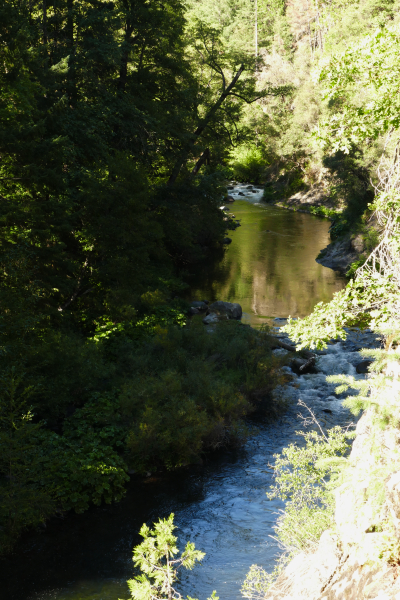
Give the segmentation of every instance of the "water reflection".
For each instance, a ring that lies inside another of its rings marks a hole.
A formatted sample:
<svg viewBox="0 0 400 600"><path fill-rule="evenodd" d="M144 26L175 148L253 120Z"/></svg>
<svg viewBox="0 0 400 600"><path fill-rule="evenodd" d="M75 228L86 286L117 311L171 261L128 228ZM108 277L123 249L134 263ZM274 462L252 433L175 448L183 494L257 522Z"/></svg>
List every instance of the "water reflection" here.
<svg viewBox="0 0 400 600"><path fill-rule="evenodd" d="M269 317L305 316L311 312L316 303L330 300L334 292L344 288L345 280L343 276L317 263L315 259L321 249L329 243L329 221L307 214L289 211L271 206L251 203L245 200L238 200L230 206L230 210L241 223L241 227L230 234L232 241L221 261L213 266L206 266L192 276L191 298L232 301L241 303L245 316L243 320L257 327Z"/></svg>

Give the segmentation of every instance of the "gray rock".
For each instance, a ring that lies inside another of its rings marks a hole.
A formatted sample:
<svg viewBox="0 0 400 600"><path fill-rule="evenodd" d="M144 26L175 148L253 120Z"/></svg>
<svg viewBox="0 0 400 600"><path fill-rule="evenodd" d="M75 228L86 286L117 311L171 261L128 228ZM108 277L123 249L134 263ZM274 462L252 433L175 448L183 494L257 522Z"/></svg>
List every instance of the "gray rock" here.
<svg viewBox="0 0 400 600"><path fill-rule="evenodd" d="M199 309L194 307L190 307L188 311L188 314L191 315L195 315L200 313Z"/></svg>
<svg viewBox="0 0 400 600"><path fill-rule="evenodd" d="M232 241L232 239L228 237L227 237L223 239L223 244L227 245L231 243Z"/></svg>
<svg viewBox="0 0 400 600"><path fill-rule="evenodd" d="M219 316L215 313L210 313L210 314L203 318L203 322L205 325L209 325L218 323L219 321Z"/></svg>
<svg viewBox="0 0 400 600"><path fill-rule="evenodd" d="M290 364L292 371L299 375L301 375L312 372L315 372L315 358L306 359L298 358L293 359Z"/></svg>
<svg viewBox="0 0 400 600"><path fill-rule="evenodd" d="M204 312L207 308L208 302L200 301L192 301L191 303L191 307L198 309L201 311L204 310Z"/></svg>
<svg viewBox="0 0 400 600"><path fill-rule="evenodd" d="M242 309L239 303L232 303L221 301L217 301L210 305L210 310L216 310L222 314L225 314L228 318L235 319L240 319L242 315Z"/></svg>
<svg viewBox="0 0 400 600"><path fill-rule="evenodd" d="M356 235L349 233L328 245L320 254L316 261L322 265L344 273L346 272L351 264L357 260L365 249L365 244L363 238L360 234Z"/></svg>
<svg viewBox="0 0 400 600"><path fill-rule="evenodd" d="M321 536L316 553L304 553L299 554L291 561L275 583L271 592L267 592L264 600L320 600L322 592L331 579L340 564L341 553L338 547L336 535L326 530Z"/></svg>
<svg viewBox="0 0 400 600"><path fill-rule="evenodd" d="M235 201L233 197L231 196L227 196L226 201L229 202L233 203Z"/></svg>

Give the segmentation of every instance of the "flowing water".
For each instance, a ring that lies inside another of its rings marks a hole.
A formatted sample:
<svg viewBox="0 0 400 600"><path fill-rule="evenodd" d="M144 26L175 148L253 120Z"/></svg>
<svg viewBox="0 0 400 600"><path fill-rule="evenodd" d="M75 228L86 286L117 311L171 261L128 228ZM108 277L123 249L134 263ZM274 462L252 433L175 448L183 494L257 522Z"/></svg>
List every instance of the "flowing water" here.
<svg viewBox="0 0 400 600"><path fill-rule="evenodd" d="M117 505L94 508L82 515L70 515L65 519L53 519L44 530L27 535L18 546L15 555L0 561L0 598L6 600L113 600L129 598L125 580L132 576L131 549L140 541L137 532L143 522L150 522L174 512L177 532L183 545L189 539L207 554L202 565L184 574L180 583L181 593L204 600L216 589L221 600L241 599L240 587L251 564L256 563L271 571L279 551L273 528L283 504L278 501L268 501L265 493L271 484L273 455L291 442L298 440L295 431L301 427L295 401L300 398L313 408L323 425L345 424L350 420L332 386L326 383L325 375L331 373L355 373L355 365L362 360L357 351L362 346L375 344L372 334L353 332L346 343L332 344L325 355L318 357L318 373L298 377L281 392L294 400L285 414L274 423L256 422L259 432L242 449L221 454L198 466L159 476L150 476L146 480L132 479L126 497ZM328 241L328 222L309 215L290 212L260 205L260 192L232 205L232 211L243 225L232 233L233 241L220 264L208 272L194 291L193 296L239 301L244 307L246 320L256 325L271 317L292 315L303 316L311 311L316 302L330 299L334 291L343 287L343 280L334 273L315 263L315 257Z"/></svg>

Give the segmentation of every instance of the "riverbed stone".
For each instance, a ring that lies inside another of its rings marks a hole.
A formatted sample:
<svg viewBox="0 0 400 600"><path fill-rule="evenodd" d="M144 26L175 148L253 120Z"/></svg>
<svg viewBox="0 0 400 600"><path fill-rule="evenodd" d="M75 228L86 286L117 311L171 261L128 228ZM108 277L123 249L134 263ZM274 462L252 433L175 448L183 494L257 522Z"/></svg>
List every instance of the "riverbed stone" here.
<svg viewBox="0 0 400 600"><path fill-rule="evenodd" d="M191 307L195 308L201 311L203 311L207 310L208 304L208 302L202 301L192 301L191 303Z"/></svg>
<svg viewBox="0 0 400 600"><path fill-rule="evenodd" d="M203 318L203 322L205 325L209 325L218 323L219 321L219 315L218 315L215 313L210 313L210 314Z"/></svg>
<svg viewBox="0 0 400 600"><path fill-rule="evenodd" d="M369 368L373 361L369 360L364 360L356 365L356 372L359 374L365 374L369 372Z"/></svg>
<svg viewBox="0 0 400 600"><path fill-rule="evenodd" d="M209 306L210 311L215 310L222 314L225 314L228 318L233 319L240 319L242 315L242 308L240 304L221 301L217 301Z"/></svg>

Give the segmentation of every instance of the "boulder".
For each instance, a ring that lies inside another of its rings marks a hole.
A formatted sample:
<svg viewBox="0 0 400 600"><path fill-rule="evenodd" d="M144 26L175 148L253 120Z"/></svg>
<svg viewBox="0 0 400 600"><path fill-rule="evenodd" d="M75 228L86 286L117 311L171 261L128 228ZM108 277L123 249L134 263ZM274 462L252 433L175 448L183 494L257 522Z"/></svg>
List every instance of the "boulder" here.
<svg viewBox="0 0 400 600"><path fill-rule="evenodd" d="M359 374L365 374L369 372L369 367L372 363L374 361L368 360L364 360L356 365L356 372Z"/></svg>
<svg viewBox="0 0 400 600"><path fill-rule="evenodd" d="M191 303L191 307L194 308L198 309L199 311L203 311L207 310L207 308L208 302L200 301L192 301Z"/></svg>
<svg viewBox="0 0 400 600"><path fill-rule="evenodd" d="M221 314L225 314L228 318L233 319L240 319L242 315L242 309L239 303L232 303L221 301L217 301L209 306L210 311L215 310L221 313Z"/></svg>
<svg viewBox="0 0 400 600"><path fill-rule="evenodd" d="M223 244L227 245L231 243L232 241L232 239L228 237L227 237L223 239Z"/></svg>
<svg viewBox="0 0 400 600"><path fill-rule="evenodd" d="M291 370L297 374L300 375L312 372L315 372L315 357L310 357L309 359L295 358L291 361L290 366Z"/></svg>
<svg viewBox="0 0 400 600"><path fill-rule="evenodd" d="M199 309L192 306L192 307L189 308L188 313L190 315L195 315L200 313Z"/></svg>
<svg viewBox="0 0 400 600"><path fill-rule="evenodd" d="M238 195L242 196L246 195L242 192L238 192Z"/></svg>
<svg viewBox="0 0 400 600"><path fill-rule="evenodd" d="M227 202L231 202L231 203L235 201L233 197L228 195L226 199Z"/></svg>
<svg viewBox="0 0 400 600"><path fill-rule="evenodd" d="M320 600L321 593L332 578L340 564L341 554L338 548L338 541L335 535L329 531L325 531L321 536L318 547L315 553L307 553L303 552L297 555L288 565L279 577L272 588L271 592L267 592L265 600ZM342 596L343 600L348 596Z"/></svg>

